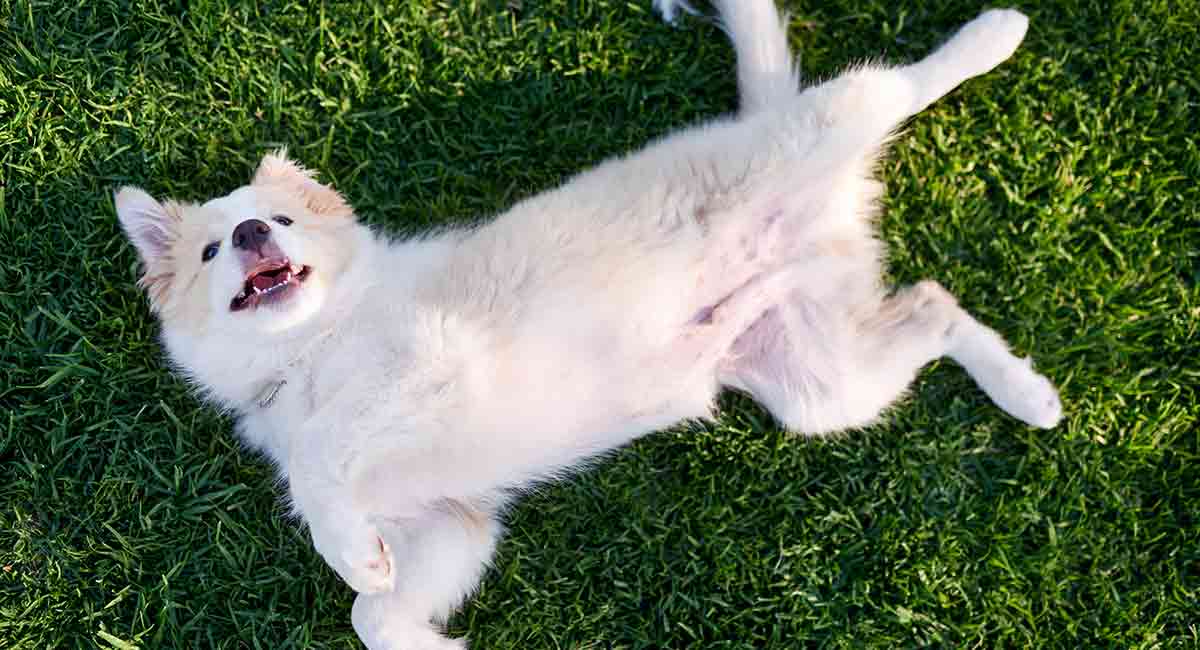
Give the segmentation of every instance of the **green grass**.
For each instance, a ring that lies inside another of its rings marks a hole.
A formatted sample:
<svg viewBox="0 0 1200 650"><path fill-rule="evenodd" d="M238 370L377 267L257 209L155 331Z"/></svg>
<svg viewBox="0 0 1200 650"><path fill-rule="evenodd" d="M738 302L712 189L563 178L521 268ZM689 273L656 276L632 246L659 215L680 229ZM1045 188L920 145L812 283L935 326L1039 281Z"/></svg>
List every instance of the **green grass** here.
<svg viewBox="0 0 1200 650"><path fill-rule="evenodd" d="M726 396L718 423L651 436L574 481L547 489L522 503L478 597L451 624L480 648L1036 647L1193 648L1200 646L1200 167L1199 5L1195 0L1026 2L1033 30L1012 62L958 90L912 122L881 168L889 187L882 227L896 281L937 278L1061 386L1068 416L1054 431L1032 430L1001 414L952 363L933 366L885 424L825 441L788 440L749 400ZM270 470L237 446L228 421L199 406L161 364L155 324L135 286L135 256L118 231L108 192L121 183L140 183L158 195L203 200L243 184L261 153L282 143L350 197L368 223L408 231L492 213L605 157L735 106L732 54L714 27L691 19L681 31L657 23L644 0L347 3L287 1L69 2L0 2L0 648L355 648L348 620L352 595L323 565L295 524L283 520ZM975 3L938 0L904 12L878 0L794 2L791 32L808 77L827 77L852 60L917 58L978 10Z"/></svg>

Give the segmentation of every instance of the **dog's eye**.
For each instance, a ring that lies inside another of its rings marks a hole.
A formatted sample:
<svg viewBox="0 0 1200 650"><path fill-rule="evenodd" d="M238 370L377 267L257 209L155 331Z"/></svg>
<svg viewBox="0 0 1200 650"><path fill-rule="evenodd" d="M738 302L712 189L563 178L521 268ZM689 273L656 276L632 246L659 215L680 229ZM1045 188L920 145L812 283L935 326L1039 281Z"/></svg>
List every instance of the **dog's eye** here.
<svg viewBox="0 0 1200 650"><path fill-rule="evenodd" d="M274 221L284 226L289 226L293 224L293 220L286 216L278 215L273 217Z"/></svg>
<svg viewBox="0 0 1200 650"><path fill-rule="evenodd" d="M202 261L207 262L214 258L217 254L219 250L220 244L219 242L212 242L204 247L202 254Z"/></svg>

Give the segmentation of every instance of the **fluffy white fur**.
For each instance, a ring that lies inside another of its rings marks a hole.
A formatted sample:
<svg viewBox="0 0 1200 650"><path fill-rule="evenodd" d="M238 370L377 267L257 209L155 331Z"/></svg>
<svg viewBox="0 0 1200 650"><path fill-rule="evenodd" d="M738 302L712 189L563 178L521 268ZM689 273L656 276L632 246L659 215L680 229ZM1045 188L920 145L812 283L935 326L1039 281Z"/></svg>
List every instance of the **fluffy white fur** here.
<svg viewBox="0 0 1200 650"><path fill-rule="evenodd" d="M770 0L722 0L716 7L736 50L742 103L739 114L677 133L639 152L607 162L479 227L397 242L380 238L358 224L342 197L280 154L267 156L250 185L202 205L160 203L140 190L125 187L116 197L119 218L144 260L146 285L173 363L213 402L238 414L241 436L275 460L318 551L357 592L352 624L370 649L463 648L435 628L476 587L501 531L496 514L521 488L566 474L591 458L681 420L707 417L722 386L753 395L791 431L819 434L868 424L900 396L923 365L945 355L959 362L1002 409L1031 425L1050 428L1062 413L1054 387L932 280L890 292L880 285L882 252L871 222L880 187L870 176L876 159L895 127L961 83L1008 59L1024 36L1028 20L1017 11L986 11L930 56L914 65L892 68L863 66L801 92L782 20ZM269 223L272 240L293 262L311 266L309 278L279 302L234 312L230 301L244 285L254 255L229 243L235 227L250 218ZM676 0L654 0L665 18L684 6ZM219 249L210 261L201 260L201 249L214 242Z"/></svg>

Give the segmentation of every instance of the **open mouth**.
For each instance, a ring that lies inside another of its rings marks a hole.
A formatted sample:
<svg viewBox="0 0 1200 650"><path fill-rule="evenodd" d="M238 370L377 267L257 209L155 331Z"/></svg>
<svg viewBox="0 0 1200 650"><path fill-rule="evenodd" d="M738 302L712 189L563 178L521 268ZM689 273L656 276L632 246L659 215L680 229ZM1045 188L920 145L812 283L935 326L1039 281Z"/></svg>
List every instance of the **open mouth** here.
<svg viewBox="0 0 1200 650"><path fill-rule="evenodd" d="M286 258L272 258L261 261L247 276L242 289L230 302L230 311L238 311L250 308L255 308L265 303L277 302L306 280L312 268L305 265L294 265Z"/></svg>

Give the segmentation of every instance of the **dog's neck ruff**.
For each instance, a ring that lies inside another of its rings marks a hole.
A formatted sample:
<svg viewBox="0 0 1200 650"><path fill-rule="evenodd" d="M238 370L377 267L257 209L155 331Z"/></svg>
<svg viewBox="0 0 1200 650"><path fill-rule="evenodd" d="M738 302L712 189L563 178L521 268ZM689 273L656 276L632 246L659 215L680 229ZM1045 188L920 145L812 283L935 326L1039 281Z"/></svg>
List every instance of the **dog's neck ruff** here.
<svg viewBox="0 0 1200 650"><path fill-rule="evenodd" d="M333 334L333 327L321 332L302 348L300 352L276 372L279 377L266 383L253 399L253 403L260 409L266 410L273 405L282 389L288 384L286 375L292 371L303 362L310 358L313 352Z"/></svg>

